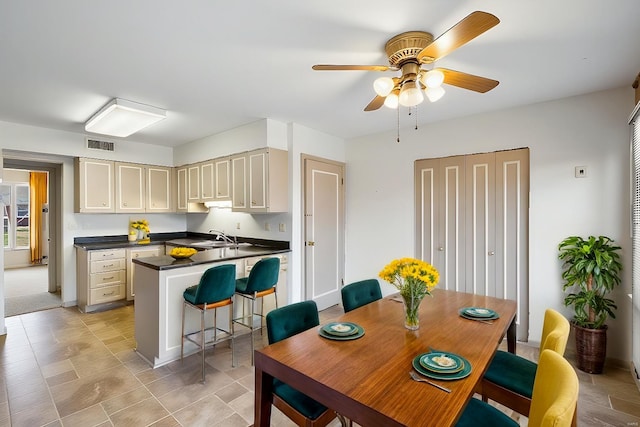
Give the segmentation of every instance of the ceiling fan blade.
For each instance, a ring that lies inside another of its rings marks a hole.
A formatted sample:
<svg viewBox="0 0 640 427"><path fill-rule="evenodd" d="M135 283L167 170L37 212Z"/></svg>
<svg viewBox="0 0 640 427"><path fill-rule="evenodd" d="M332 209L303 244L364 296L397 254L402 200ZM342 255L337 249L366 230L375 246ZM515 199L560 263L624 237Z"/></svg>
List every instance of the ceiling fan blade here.
<svg viewBox="0 0 640 427"><path fill-rule="evenodd" d="M333 65L322 64L318 65L313 65L312 68L314 70L351 70L374 71L385 71L392 70L392 68L388 66L376 65Z"/></svg>
<svg viewBox="0 0 640 427"><path fill-rule="evenodd" d="M364 109L364 111L373 111L379 109L384 103L386 97L384 97L377 95Z"/></svg>
<svg viewBox="0 0 640 427"><path fill-rule="evenodd" d="M496 87L499 83L499 81L458 71L442 68L436 68L444 74L444 83L454 86L474 91L481 93L485 93Z"/></svg>
<svg viewBox="0 0 640 427"><path fill-rule="evenodd" d="M500 22L498 18L490 13L479 11L475 11L460 21L419 52L417 58L420 62L425 63L431 62L440 59L493 27Z"/></svg>

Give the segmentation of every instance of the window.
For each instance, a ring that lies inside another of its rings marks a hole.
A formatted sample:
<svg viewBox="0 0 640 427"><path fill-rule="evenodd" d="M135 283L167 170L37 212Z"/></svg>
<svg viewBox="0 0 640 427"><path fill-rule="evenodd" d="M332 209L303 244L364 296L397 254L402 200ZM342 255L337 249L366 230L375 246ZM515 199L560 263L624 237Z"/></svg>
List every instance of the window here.
<svg viewBox="0 0 640 427"><path fill-rule="evenodd" d="M30 236L29 225L29 219L30 215L29 206L29 187L28 183L3 183L0 187L0 201L4 204L3 219L3 240L5 249L25 249L29 248L29 240Z"/></svg>

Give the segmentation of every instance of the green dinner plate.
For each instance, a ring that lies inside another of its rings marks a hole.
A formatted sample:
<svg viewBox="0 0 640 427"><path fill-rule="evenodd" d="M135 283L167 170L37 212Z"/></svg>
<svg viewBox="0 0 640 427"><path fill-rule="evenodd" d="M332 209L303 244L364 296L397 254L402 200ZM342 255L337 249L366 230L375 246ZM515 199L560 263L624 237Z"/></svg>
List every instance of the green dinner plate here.
<svg viewBox="0 0 640 427"><path fill-rule="evenodd" d="M464 307L459 311L470 317L479 318L491 318L497 316L497 314L494 310L482 307Z"/></svg>
<svg viewBox="0 0 640 427"><path fill-rule="evenodd" d="M495 316L491 317L479 318L481 317L475 317L467 315L461 311L459 313L461 317L463 317L470 320L483 321L500 319L498 318L500 317L497 313Z"/></svg>
<svg viewBox="0 0 640 427"><path fill-rule="evenodd" d="M322 329L325 333L335 336L347 336L355 334L358 332L358 325L350 322L332 322L323 326Z"/></svg>
<svg viewBox="0 0 640 427"><path fill-rule="evenodd" d="M363 336L365 332L361 326L354 324L357 328L357 332L350 335L342 335L344 336L334 335L330 334L324 331L323 327L320 327L318 330L319 335L324 338L332 340L344 341L349 340L354 340L359 338Z"/></svg>
<svg viewBox="0 0 640 427"><path fill-rule="evenodd" d="M461 371L452 373L438 372L432 371L422 366L420 362L421 358L429 354L430 353L424 353L420 354L413 359L412 364L413 368L418 372L423 375L430 378L440 380L454 380L461 379L466 377L471 374L472 369L471 365L466 359L461 356L455 355L457 357L461 360L464 365ZM454 353L446 353L450 356Z"/></svg>
<svg viewBox="0 0 640 427"><path fill-rule="evenodd" d="M431 371L446 374L458 373L464 369L464 362L459 356L454 354L441 352L432 352L424 354L420 359L419 362L422 367ZM449 366L445 366L441 365L437 362L439 358L445 356L454 362Z"/></svg>

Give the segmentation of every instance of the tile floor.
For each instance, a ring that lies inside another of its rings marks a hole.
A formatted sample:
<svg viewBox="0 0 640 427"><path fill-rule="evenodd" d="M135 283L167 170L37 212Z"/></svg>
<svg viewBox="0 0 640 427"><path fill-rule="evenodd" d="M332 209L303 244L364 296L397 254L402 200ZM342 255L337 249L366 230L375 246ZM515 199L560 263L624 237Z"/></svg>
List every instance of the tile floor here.
<svg viewBox="0 0 640 427"><path fill-rule="evenodd" d="M230 427L251 425L253 417L253 370L250 365L248 335L237 340L238 367L231 369L230 352L225 344L207 352L207 383L200 384L199 359L196 355L186 358L183 364L178 362L153 370L134 353L134 330L133 305L103 312L82 315L76 308L59 308L6 318L8 334L0 339L0 426L226 426ZM591 375L580 372L581 388L579 406L579 426L640 426L640 394L628 371L608 368L604 375ZM272 426L292 426L291 422L274 408ZM342 313L342 309L336 306L320 313L323 322ZM519 344L519 352L528 357L537 358L537 349ZM340 426L336 419L330 426ZM526 425L524 417L519 423Z"/></svg>

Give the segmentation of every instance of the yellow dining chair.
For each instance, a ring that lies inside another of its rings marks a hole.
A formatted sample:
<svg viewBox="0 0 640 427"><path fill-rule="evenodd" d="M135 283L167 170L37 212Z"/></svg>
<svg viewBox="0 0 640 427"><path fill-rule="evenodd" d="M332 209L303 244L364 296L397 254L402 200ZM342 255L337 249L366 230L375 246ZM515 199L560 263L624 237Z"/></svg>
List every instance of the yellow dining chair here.
<svg viewBox="0 0 640 427"><path fill-rule="evenodd" d="M482 395L482 399L485 403L490 399L499 403L523 415L528 416L530 410L534 381L536 376L537 364L522 357L505 351L498 351L489 366L481 382L480 389L475 390ZM544 319L540 350L542 352L547 349L551 350L563 356L565 351L570 329L570 324L562 314L552 309L546 309Z"/></svg>
<svg viewBox="0 0 640 427"><path fill-rule="evenodd" d="M579 383L576 372L565 358L553 350L544 350L541 354L533 388L528 427L570 427L574 418L579 391ZM493 406L472 397L455 427L518 427L520 424Z"/></svg>

